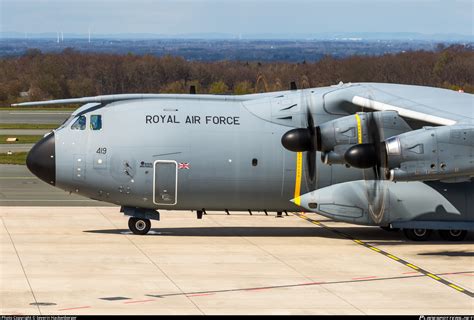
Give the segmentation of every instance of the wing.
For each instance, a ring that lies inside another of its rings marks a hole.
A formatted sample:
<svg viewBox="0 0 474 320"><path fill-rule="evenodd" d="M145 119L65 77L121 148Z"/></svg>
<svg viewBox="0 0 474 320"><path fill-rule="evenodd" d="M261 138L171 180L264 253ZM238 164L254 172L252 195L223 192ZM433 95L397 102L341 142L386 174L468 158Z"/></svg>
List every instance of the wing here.
<svg viewBox="0 0 474 320"><path fill-rule="evenodd" d="M200 94L127 94L105 95L89 97L76 98L28 102L17 103L10 105L13 107L18 106L23 107L32 106L55 105L97 103L105 104L118 101L152 99L162 99L167 100L171 99L192 100L230 101L244 101L258 99L264 97L272 97L278 94L270 91L270 93L258 94L234 95L222 95Z"/></svg>
<svg viewBox="0 0 474 320"><path fill-rule="evenodd" d="M341 85L339 90L334 90L326 95L325 100L327 100L326 109L329 113L339 113L344 110L347 114L359 111L397 111L399 115L407 120L412 120L418 122L422 125L452 125L458 123L474 123L474 95L451 90L429 87L408 85L373 83L358 83L360 84Z"/></svg>

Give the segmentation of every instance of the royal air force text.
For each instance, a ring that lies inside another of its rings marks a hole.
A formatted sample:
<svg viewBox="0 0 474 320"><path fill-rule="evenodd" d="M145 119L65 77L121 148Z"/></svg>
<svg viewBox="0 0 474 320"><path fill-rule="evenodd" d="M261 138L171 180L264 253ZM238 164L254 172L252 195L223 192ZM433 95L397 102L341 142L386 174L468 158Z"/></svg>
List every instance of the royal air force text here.
<svg viewBox="0 0 474 320"><path fill-rule="evenodd" d="M182 123L187 124L222 125L240 125L240 116L206 116L188 115L184 118L185 117L181 118L176 115L145 115L145 124L178 124Z"/></svg>

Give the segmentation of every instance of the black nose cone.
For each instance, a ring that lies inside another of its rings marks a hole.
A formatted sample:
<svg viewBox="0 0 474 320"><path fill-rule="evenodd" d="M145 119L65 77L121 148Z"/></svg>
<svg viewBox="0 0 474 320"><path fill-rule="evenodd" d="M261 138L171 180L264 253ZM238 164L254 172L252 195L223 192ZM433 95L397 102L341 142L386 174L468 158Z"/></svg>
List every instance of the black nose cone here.
<svg viewBox="0 0 474 320"><path fill-rule="evenodd" d="M29 170L35 175L42 180L48 183L48 184L55 185L56 176L55 153L55 137L53 132L48 135L35 144L28 154L26 160L26 164Z"/></svg>

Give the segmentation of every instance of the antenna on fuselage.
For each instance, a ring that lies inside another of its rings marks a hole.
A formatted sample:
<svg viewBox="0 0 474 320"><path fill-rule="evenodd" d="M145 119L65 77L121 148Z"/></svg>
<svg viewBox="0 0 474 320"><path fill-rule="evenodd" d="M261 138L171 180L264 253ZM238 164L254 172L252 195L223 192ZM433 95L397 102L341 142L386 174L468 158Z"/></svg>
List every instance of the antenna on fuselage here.
<svg viewBox="0 0 474 320"><path fill-rule="evenodd" d="M297 86L295 81L291 81L290 84L290 90L297 90Z"/></svg>
<svg viewBox="0 0 474 320"><path fill-rule="evenodd" d="M189 93L192 94L196 94L196 87L195 85L191 85L189 88Z"/></svg>

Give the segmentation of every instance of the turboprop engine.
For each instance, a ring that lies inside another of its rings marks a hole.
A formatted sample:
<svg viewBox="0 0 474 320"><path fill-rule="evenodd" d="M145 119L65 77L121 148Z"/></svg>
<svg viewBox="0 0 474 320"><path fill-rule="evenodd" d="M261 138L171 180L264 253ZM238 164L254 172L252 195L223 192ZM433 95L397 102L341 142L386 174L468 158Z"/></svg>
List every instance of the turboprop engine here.
<svg viewBox="0 0 474 320"><path fill-rule="evenodd" d="M388 139L384 142L387 161L387 165L386 178L395 181L418 181L439 180L457 182L464 180L468 180L474 176L474 128L460 125L453 126L431 127L425 127L421 129L405 133Z"/></svg>

